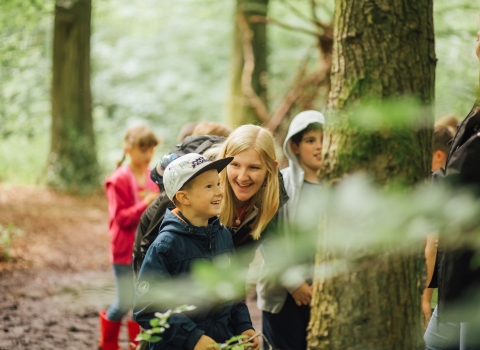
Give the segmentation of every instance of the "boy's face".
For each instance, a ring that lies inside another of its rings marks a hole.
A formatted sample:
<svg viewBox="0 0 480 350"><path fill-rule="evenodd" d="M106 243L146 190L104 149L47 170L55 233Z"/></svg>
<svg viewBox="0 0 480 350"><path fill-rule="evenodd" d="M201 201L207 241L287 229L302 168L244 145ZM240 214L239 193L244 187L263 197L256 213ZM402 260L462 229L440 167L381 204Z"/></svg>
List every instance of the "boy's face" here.
<svg viewBox="0 0 480 350"><path fill-rule="evenodd" d="M220 214L220 206L223 195L223 191L220 185L220 181L218 173L216 170L209 170L195 178L191 187L186 191L189 202L189 210L199 218L206 220L212 217Z"/></svg>
<svg viewBox="0 0 480 350"><path fill-rule="evenodd" d="M322 159L321 156L323 137L323 130L312 130L303 134L302 139L298 145L291 141L291 147L294 153L298 156L299 164L305 171L308 170L318 171L320 168Z"/></svg>

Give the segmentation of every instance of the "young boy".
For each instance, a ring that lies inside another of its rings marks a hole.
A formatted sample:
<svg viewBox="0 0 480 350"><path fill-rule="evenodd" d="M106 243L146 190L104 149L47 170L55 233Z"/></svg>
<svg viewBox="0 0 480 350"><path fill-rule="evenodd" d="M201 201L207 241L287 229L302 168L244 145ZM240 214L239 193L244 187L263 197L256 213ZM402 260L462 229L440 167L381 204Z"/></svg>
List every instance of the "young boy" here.
<svg viewBox="0 0 480 350"><path fill-rule="evenodd" d="M220 206L224 191L220 187L218 174L232 161L233 157L218 160L213 162L196 153L190 153L174 160L166 168L164 174L164 183L166 195L176 204L176 209L167 211L160 227L159 235L149 248L139 273L134 306L135 320L144 328L150 328L149 322L154 316L155 312L164 312L166 308L172 308L178 305L161 305L156 292L166 287L161 282L180 276L188 275L194 262L200 260L212 260L221 255L231 255L234 251L233 241L230 232L219 223ZM203 305L197 305L199 311L172 315L169 320L170 327L160 336L164 338L160 342L150 344L150 349L178 349L211 350L210 345L223 342L238 334L250 336L255 335L247 306L243 303L232 303L221 308L217 307L207 308ZM258 348L258 340L255 340L254 350Z"/></svg>
<svg viewBox="0 0 480 350"><path fill-rule="evenodd" d="M279 218L287 247L293 250L291 255L302 254L312 265L314 260L314 251L306 250L308 244L301 245L301 237L295 237L297 232L303 236L316 234L319 224L314 202L320 195L321 188L317 174L322 161L321 154L323 138L323 131L324 117L319 111L304 111L296 116L292 121L284 145L284 152L289 161L289 167L282 171L289 200L279 211ZM266 245L262 251L264 260L257 285L258 305L262 310L263 332L275 349L304 350L307 346L306 342L307 328L310 316L310 304L312 296L311 276L297 273L288 273L288 280L281 284L272 282L269 272L271 266Z"/></svg>

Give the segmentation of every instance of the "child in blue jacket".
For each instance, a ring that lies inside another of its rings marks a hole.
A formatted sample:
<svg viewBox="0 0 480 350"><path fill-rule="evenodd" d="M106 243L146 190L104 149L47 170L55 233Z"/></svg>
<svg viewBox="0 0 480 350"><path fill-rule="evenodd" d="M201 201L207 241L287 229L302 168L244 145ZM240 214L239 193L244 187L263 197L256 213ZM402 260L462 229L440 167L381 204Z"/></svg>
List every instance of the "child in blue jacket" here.
<svg viewBox="0 0 480 350"><path fill-rule="evenodd" d="M221 159L213 162L196 153L191 153L176 159L169 164L164 173L164 183L166 195L176 204L176 209L168 210L161 225L159 234L148 250L138 276L134 309L135 320L144 328L150 328L149 322L156 312L163 312L178 305L161 305L157 293L165 288L165 281L170 281L176 277L188 275L194 262L200 260L211 261L221 256L229 256L235 253L231 233L220 224L218 217L223 196L218 174L232 161L233 157ZM150 344L150 349L181 349L210 350L212 344L225 342L233 336L241 334L250 337L255 334L247 307L244 302L232 303L226 305L208 308L202 305L196 305L203 310L186 314L174 314L169 319L170 327L163 333L161 342ZM258 349L258 341L255 337L253 349Z"/></svg>

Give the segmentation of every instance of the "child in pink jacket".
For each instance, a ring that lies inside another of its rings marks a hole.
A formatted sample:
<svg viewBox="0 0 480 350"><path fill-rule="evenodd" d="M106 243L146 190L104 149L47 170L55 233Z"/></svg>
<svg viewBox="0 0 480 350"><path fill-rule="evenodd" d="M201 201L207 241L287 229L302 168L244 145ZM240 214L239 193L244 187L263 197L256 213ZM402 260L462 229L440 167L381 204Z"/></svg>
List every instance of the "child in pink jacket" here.
<svg viewBox="0 0 480 350"><path fill-rule="evenodd" d="M158 140L150 129L140 124L127 130L124 140L124 157L118 164L117 170L107 178L105 184L109 213L109 229L111 238L110 247L110 259L114 270L116 285L116 298L113 304L105 311L100 312L100 335L99 348L106 350L119 350L118 337L122 319L133 306L134 288L132 261L132 250L136 229L143 211L159 196L158 187L150 178L150 171L148 167L152 158L154 147L158 144ZM137 343L133 340L139 332L139 325L131 320L127 320L130 343ZM127 155L129 156L129 161L126 166L121 166Z"/></svg>

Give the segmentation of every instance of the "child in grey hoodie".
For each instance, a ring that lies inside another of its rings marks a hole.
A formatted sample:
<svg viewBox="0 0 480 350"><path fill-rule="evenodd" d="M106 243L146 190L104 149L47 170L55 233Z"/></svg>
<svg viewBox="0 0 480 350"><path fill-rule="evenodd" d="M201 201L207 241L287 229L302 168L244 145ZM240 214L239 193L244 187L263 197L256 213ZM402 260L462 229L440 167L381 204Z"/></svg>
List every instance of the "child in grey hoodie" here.
<svg viewBox="0 0 480 350"><path fill-rule="evenodd" d="M292 120L284 145L284 152L289 161L289 167L282 171L286 189L290 199L279 211L279 221L284 242L293 255L298 254L301 241L296 239L297 234L301 235L314 234L318 228L318 216L312 203L320 194L321 188L317 174L321 164L321 155L323 136L324 115L316 111L303 111ZM281 281L270 276L275 264L275 257L266 253L268 249L265 245L260 249L264 258L257 286L258 306L262 310L263 332L275 349L304 350L306 346L307 327L310 315L310 304L312 296L311 274L297 272L288 273L288 279ZM314 258L314 252L306 252L302 250L301 254L313 262Z"/></svg>

